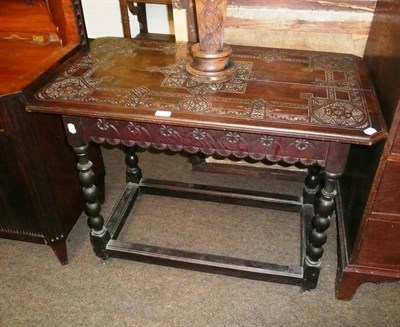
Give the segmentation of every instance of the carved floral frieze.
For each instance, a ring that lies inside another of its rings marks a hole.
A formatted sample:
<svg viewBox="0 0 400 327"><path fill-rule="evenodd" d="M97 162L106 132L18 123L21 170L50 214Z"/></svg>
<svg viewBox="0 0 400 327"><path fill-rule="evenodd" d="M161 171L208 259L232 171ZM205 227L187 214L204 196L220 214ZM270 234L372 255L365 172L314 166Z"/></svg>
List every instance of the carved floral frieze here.
<svg viewBox="0 0 400 327"><path fill-rule="evenodd" d="M138 145L143 148L154 148L160 150L185 151L192 154L201 153L208 155L217 155L223 157L234 157L243 159L248 157L258 161L266 160L270 162L284 162L288 164L300 163L307 166L317 164L324 166L329 146L329 143L295 138L281 137L263 134L254 134L232 131L165 125L101 119L95 119L85 118L83 122L86 134L90 135L89 140L99 143L108 143L114 145L122 144L128 146Z"/></svg>

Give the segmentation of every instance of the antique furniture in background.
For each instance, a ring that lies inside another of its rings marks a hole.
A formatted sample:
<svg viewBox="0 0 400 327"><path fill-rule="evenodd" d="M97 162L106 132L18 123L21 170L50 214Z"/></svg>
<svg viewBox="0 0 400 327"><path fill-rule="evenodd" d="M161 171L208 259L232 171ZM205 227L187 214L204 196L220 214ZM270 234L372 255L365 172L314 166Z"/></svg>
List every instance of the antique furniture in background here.
<svg viewBox="0 0 400 327"><path fill-rule="evenodd" d="M230 44L309 50L348 53L362 57L368 36L369 30L377 0L369 0L363 1L355 0L333 1L305 0L298 1L284 0L271 0L267 1L251 0L228 0L227 14L225 28L225 41ZM120 0L121 18L125 37L131 37L128 12L127 8L128 4L135 10L140 12L139 8L144 7L145 3L172 3L173 13L174 34L177 41L197 42L197 30L194 6L194 0L155 0L137 1L137 10L132 6L133 1Z"/></svg>
<svg viewBox="0 0 400 327"><path fill-rule="evenodd" d="M348 164L345 176L341 181L341 191L343 196L342 207L343 214L339 216L338 224L339 230L339 267L336 285L336 298L350 300L361 283L369 282L400 281L400 96L400 27L400 2L396 0L389 1L378 1L364 57L371 74L389 132L386 143L369 148L353 146L350 151Z"/></svg>
<svg viewBox="0 0 400 327"><path fill-rule="evenodd" d="M177 42L197 42L197 33L195 19L194 2L191 0L145 0L141 1L123 0L119 0L121 16L121 20L123 29L123 35L128 38L132 37L128 9L132 14L137 15L139 26L139 37L142 37L146 34L148 34L146 13L146 4L157 4L172 5L172 11L174 30L174 37Z"/></svg>
<svg viewBox="0 0 400 327"><path fill-rule="evenodd" d="M81 51L63 65L43 87L27 96L27 110L40 113L62 115L68 141L77 156L79 174L85 199L92 244L97 255L103 259L112 256L264 280L300 285L306 290L317 287L321 263L321 259L336 195L336 186L345 166L350 145L370 146L386 138L385 126L365 65L359 58L350 55L252 47L235 47L219 70L235 66L234 76L228 74L221 79L214 65L195 65L207 72L217 73L217 81L190 73L199 51L203 51L201 61L224 47L219 37L221 9L216 7L217 2L202 1L209 8L198 12L199 28L205 23L206 31L200 38L198 47L189 44L141 39L113 38L99 39L92 43L90 51ZM170 249L118 240L118 236L137 197L142 194L153 194L301 212L301 225L300 266L291 266ZM137 146L210 155L217 154L223 157L251 158L257 161L283 162L288 164L301 163L309 167L302 197L166 181L156 181L143 178L135 151ZM107 224L101 215L101 209L94 181L93 166L87 157L90 142L126 145L127 185ZM321 173L321 168L324 181L319 193Z"/></svg>
<svg viewBox="0 0 400 327"><path fill-rule="evenodd" d="M147 21L146 8L146 3L151 4L158 4L171 5L173 0L141 0L137 1L129 0L119 0L120 9L123 32L124 37L131 38L131 31L129 15L128 9L134 15L136 15L138 20L140 33L148 33Z"/></svg>
<svg viewBox="0 0 400 327"><path fill-rule="evenodd" d="M283 48L309 50L346 53L362 56L364 51L374 11L376 0L340 0L329 1L309 0L292 1L288 0L270 0L266 1L254 0L228 0L225 29L225 41L229 44ZM196 42L197 32L194 5L194 0L172 0L173 14L173 21L176 40Z"/></svg>
<svg viewBox="0 0 400 327"><path fill-rule="evenodd" d="M0 8L0 186L0 237L46 244L50 245L61 263L67 264L66 237L83 210L83 200L74 168L74 157L66 142L61 119L55 116L30 113L25 111L21 98L27 88L35 83L39 83L42 75L51 71L70 55L80 49L86 47L86 36L80 2L75 0L46 1L42 0L28 1L2 0ZM100 149L94 147L91 158L97 163L99 187L104 174Z"/></svg>

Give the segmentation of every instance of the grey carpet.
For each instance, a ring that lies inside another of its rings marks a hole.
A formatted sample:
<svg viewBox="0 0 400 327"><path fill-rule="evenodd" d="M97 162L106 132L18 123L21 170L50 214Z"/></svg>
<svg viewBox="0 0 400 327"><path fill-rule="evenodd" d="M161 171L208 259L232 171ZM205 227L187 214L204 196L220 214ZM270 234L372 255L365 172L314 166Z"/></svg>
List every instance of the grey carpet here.
<svg viewBox="0 0 400 327"><path fill-rule="evenodd" d="M361 286L351 302L336 301L334 294L334 285L337 260L335 223L330 229L319 284L315 291L301 293L298 287L209 274L115 259L105 266L93 255L89 241L86 220L82 215L68 238L69 265L61 266L49 247L22 242L0 239L0 326L172 326L339 326L400 326L400 283L366 284ZM144 196L132 212L134 219L129 220L121 234L121 238L151 244L269 261L279 263L298 264L299 225L297 214L284 214L267 210L151 196ZM139 154L142 169L146 177L225 184L297 194L301 191L301 183L277 182L267 178L210 174L190 171L186 158L144 152ZM105 217L110 213L124 183L123 153L117 149L102 149L108 173L106 179L106 201L102 207Z"/></svg>

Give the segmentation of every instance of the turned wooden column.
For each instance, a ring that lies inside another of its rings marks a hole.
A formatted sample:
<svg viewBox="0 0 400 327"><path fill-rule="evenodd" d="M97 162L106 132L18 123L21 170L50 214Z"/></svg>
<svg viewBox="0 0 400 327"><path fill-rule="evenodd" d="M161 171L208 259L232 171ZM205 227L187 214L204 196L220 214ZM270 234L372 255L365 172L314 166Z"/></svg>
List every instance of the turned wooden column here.
<svg viewBox="0 0 400 327"><path fill-rule="evenodd" d="M224 26L227 4L227 0L195 0L199 38L199 42L192 46L191 51L193 56L193 60L187 64L187 71L194 76L199 78L204 82L212 82L224 80L232 76L235 72L236 68L230 57L232 50L230 46L224 44L223 40L224 34Z"/></svg>

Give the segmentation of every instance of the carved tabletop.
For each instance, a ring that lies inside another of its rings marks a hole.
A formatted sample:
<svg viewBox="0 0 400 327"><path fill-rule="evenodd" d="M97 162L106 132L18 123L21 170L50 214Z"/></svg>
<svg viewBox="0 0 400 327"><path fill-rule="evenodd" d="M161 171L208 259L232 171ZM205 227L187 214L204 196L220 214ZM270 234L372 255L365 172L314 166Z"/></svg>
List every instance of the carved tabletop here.
<svg viewBox="0 0 400 327"><path fill-rule="evenodd" d="M368 73L361 59L351 55L249 47L233 46L232 58L237 68L235 76L225 81L213 83L203 83L187 73L184 66L191 60L188 45L170 42L113 38L101 38L92 43L90 52L77 55L66 64L56 77L43 87L30 102L29 110L87 117L97 117L147 123L167 124L177 126L203 127L244 132L360 144L371 144L385 137L385 128Z"/></svg>

